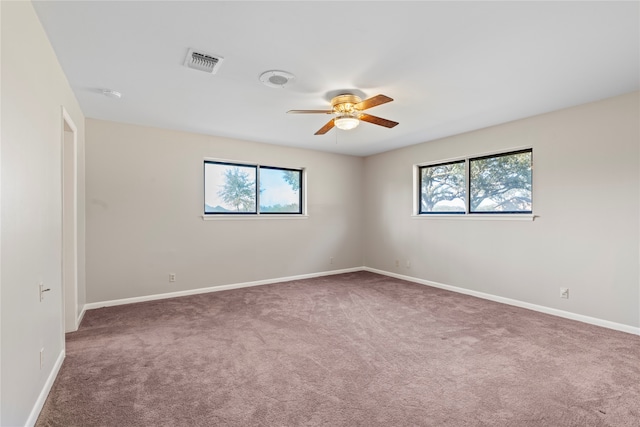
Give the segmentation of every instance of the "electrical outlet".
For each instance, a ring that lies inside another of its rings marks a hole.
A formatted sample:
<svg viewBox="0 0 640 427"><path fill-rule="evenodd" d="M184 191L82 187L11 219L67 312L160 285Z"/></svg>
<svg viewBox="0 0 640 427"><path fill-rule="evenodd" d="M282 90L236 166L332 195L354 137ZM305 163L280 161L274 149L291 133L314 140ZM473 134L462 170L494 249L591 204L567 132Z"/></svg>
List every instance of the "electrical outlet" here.
<svg viewBox="0 0 640 427"><path fill-rule="evenodd" d="M40 353L40 369L42 369L44 364L44 348L41 348Z"/></svg>
<svg viewBox="0 0 640 427"><path fill-rule="evenodd" d="M395 262L395 267L400 267L400 261L396 259Z"/></svg>
<svg viewBox="0 0 640 427"><path fill-rule="evenodd" d="M333 264L334 262L334 258L332 257L330 257L330 264Z"/></svg>
<svg viewBox="0 0 640 427"><path fill-rule="evenodd" d="M406 268L409 269L411 268L411 261L407 260L406 263Z"/></svg>
<svg viewBox="0 0 640 427"><path fill-rule="evenodd" d="M569 297L569 289L567 288L560 288L560 297L564 299L568 299Z"/></svg>
<svg viewBox="0 0 640 427"><path fill-rule="evenodd" d="M175 282L176 280L176 274L174 273L170 273L169 276L169 282Z"/></svg>

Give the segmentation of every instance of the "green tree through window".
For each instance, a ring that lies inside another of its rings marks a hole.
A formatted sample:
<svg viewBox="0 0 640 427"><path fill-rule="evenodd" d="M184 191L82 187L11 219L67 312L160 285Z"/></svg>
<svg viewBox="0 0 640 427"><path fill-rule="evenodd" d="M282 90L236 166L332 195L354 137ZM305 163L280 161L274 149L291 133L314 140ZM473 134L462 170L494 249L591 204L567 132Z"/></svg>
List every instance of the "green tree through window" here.
<svg viewBox="0 0 640 427"><path fill-rule="evenodd" d="M465 213L532 213L532 148L524 150L472 158L439 164L419 166L419 214Z"/></svg>
<svg viewBox="0 0 640 427"><path fill-rule="evenodd" d="M217 192L224 202L234 207L237 212L255 212L255 178L251 178L248 172L241 170L238 166L225 170L224 175L224 183L222 188Z"/></svg>
<svg viewBox="0 0 640 427"><path fill-rule="evenodd" d="M475 213L507 212L518 213L522 212L527 213L532 211L532 154L531 149L527 151L470 159L470 212Z"/></svg>
<svg viewBox="0 0 640 427"><path fill-rule="evenodd" d="M293 214L301 212L300 182L302 171L263 166L259 170L259 180L261 189L259 198L260 202L259 208L260 212L266 214L289 213Z"/></svg>
<svg viewBox="0 0 640 427"><path fill-rule="evenodd" d="M465 207L464 202L466 195L465 182L464 161L459 162L435 165L421 168L421 186L420 209L421 213L429 212L438 213L465 213Z"/></svg>
<svg viewBox="0 0 640 427"><path fill-rule="evenodd" d="M209 160L204 160L204 214L299 214L303 214L303 169L295 169Z"/></svg>
<svg viewBox="0 0 640 427"><path fill-rule="evenodd" d="M299 191L300 189L300 171L284 170L283 173L283 179L290 185L291 185L293 191Z"/></svg>

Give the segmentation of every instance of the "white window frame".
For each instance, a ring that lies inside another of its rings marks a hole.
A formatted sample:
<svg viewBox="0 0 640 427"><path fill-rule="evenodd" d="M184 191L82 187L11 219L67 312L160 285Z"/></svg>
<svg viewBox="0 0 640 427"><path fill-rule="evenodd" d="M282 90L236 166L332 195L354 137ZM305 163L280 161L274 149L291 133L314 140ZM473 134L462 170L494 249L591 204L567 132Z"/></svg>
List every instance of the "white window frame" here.
<svg viewBox="0 0 640 427"><path fill-rule="evenodd" d="M280 165L276 166L259 163L216 158L211 158L205 157L202 162L202 177L201 181L203 186L201 193L203 198L201 208L203 213L201 216L203 220L245 220L268 219L280 220L285 219L308 219L307 206L307 171L305 167L285 166ZM301 196L300 200L301 206L301 212L289 213L260 213L259 208L259 191L256 191L256 213L204 213L205 181L204 171L206 163L216 163L243 166L256 167L256 188L259 188L259 183L260 167L273 169L294 170L301 172L301 181L300 186Z"/></svg>
<svg viewBox="0 0 640 427"><path fill-rule="evenodd" d="M413 169L413 204L411 217L415 219L442 220L508 220L533 221L536 217L533 210L533 181L532 184L532 213L470 213L470 161L481 158L507 155L527 151L531 151L532 159L532 182L534 178L533 173L533 146L525 146L491 152L483 153L461 157L450 158L414 164ZM455 213L420 213L421 195L421 168L457 162L465 162L465 212Z"/></svg>

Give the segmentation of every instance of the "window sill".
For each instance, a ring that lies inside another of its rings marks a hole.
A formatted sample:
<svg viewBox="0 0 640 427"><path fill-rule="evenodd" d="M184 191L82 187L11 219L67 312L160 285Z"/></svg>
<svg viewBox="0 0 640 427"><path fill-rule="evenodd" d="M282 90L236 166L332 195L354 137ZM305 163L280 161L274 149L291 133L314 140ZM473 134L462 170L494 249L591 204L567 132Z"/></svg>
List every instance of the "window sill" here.
<svg viewBox="0 0 640 427"><path fill-rule="evenodd" d="M443 220L481 220L504 221L534 221L538 216L531 214L464 214L466 215L459 214L449 214L415 215L410 216L414 219Z"/></svg>
<svg viewBox="0 0 640 427"><path fill-rule="evenodd" d="M203 215L201 216L204 221L208 221L211 220L215 221L226 220L258 220L262 219L273 220L281 220L286 219L301 220L308 219L309 215L292 214L290 215L266 214L257 214L235 215L229 215L222 214L218 215Z"/></svg>

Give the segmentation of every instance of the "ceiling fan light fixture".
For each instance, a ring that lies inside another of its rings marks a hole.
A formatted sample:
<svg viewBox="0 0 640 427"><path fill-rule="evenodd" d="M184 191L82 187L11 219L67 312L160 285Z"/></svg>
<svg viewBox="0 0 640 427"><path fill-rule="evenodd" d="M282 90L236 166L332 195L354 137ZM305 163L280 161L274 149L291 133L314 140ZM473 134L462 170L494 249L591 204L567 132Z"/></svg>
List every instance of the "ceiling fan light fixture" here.
<svg viewBox="0 0 640 427"><path fill-rule="evenodd" d="M355 128L359 125L360 121L358 118L350 116L344 116L335 118L334 123L337 128L343 130L350 130Z"/></svg>
<svg viewBox="0 0 640 427"><path fill-rule="evenodd" d="M343 94L335 96L331 100L332 110L290 110L286 113L309 114L332 114L335 116L313 135L323 135L335 127L341 130L350 130L356 128L362 120L363 121L387 128L392 128L400 123L363 113L362 111L383 104L393 101L390 97L381 94L362 100L357 96L352 94Z"/></svg>

